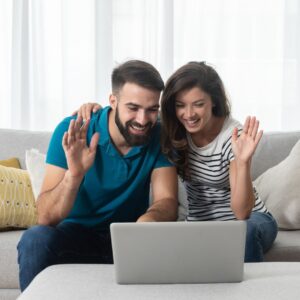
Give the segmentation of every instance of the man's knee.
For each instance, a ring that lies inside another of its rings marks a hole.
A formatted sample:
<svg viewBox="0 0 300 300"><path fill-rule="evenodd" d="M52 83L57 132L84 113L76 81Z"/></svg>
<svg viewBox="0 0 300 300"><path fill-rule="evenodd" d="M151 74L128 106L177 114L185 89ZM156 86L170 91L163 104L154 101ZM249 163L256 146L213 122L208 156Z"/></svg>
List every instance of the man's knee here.
<svg viewBox="0 0 300 300"><path fill-rule="evenodd" d="M47 226L41 225L37 225L35 226L30 228L25 231L22 236L19 242L17 247L19 254L23 253L27 254L26 253L30 254L34 256L36 251L43 251L43 249L48 248L49 245L55 236L56 235L54 227Z"/></svg>
<svg viewBox="0 0 300 300"><path fill-rule="evenodd" d="M51 249L51 244L57 235L57 231L54 227L39 225L32 227L24 232L19 242L17 247L18 251L19 275L20 283L20 287L22 291L28 286L35 276L48 266L53 264L56 259L56 255Z"/></svg>

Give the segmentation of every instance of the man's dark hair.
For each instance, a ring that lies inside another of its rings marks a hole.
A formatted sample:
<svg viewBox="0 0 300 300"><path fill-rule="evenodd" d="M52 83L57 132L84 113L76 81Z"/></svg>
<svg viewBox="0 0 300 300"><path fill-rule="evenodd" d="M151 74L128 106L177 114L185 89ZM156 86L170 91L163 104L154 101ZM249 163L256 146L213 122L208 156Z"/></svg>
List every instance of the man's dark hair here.
<svg viewBox="0 0 300 300"><path fill-rule="evenodd" d="M140 86L151 90L158 91L162 91L164 88L164 83L159 73L156 68L155 68L150 64L146 62L138 60L130 60L120 65L113 70L111 78L112 82L112 89L113 93L118 93L125 83L134 83Z"/></svg>

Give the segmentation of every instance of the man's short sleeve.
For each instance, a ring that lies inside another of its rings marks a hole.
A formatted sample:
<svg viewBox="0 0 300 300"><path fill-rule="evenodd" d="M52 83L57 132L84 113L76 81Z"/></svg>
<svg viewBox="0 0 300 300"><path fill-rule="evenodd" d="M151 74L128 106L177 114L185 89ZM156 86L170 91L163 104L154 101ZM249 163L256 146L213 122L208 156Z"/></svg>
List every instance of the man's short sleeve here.
<svg viewBox="0 0 300 300"><path fill-rule="evenodd" d="M60 167L66 169L68 169L65 154L63 149L62 142L63 136L66 131L68 131L69 124L71 120L74 117L68 117L63 120L56 128L51 138L47 153L46 159L46 163Z"/></svg>
<svg viewBox="0 0 300 300"><path fill-rule="evenodd" d="M160 152L156 161L154 168L166 167L170 167L174 166L167 158L164 154Z"/></svg>

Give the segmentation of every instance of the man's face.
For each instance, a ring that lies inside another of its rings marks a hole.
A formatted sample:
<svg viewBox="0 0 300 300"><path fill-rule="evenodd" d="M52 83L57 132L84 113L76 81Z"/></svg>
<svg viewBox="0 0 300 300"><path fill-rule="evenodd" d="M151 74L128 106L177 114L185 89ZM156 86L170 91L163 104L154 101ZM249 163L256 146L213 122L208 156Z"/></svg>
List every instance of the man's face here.
<svg viewBox="0 0 300 300"><path fill-rule="evenodd" d="M115 100L112 104L112 108L115 109L115 122L120 132L129 146L138 146L146 144L150 140L152 129L157 121L159 106L159 102L160 92L147 89L132 83L126 83L119 92Z"/></svg>

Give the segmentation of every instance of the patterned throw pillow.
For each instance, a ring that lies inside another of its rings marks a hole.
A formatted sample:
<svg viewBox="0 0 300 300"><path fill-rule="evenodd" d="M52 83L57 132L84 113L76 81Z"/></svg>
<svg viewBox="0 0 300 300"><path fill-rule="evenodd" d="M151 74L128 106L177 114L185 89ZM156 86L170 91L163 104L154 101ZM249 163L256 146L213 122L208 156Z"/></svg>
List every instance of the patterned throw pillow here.
<svg viewBox="0 0 300 300"><path fill-rule="evenodd" d="M19 160L16 158L11 158L4 160L0 160L0 165L8 167L18 168L19 169L21 168Z"/></svg>
<svg viewBox="0 0 300 300"><path fill-rule="evenodd" d="M26 228L35 225L37 222L37 218L36 207L29 176L27 171L25 170L8 167L0 166L0 229L19 228Z"/></svg>

